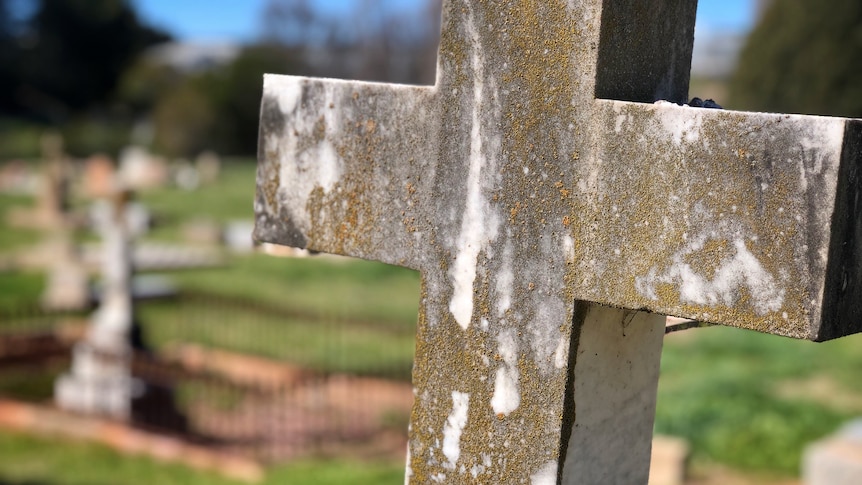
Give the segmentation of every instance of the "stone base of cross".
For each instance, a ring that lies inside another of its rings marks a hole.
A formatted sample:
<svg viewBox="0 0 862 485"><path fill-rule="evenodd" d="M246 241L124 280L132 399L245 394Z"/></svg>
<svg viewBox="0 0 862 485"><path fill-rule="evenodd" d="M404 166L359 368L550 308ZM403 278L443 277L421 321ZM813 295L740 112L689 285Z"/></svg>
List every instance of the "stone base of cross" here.
<svg viewBox="0 0 862 485"><path fill-rule="evenodd" d="M132 413L132 400L136 393L136 382L131 373L131 350L119 354L106 352L87 342L80 342L73 349L71 372L61 375L54 384L54 399L58 406L63 409L87 415L99 415L121 420L130 420Z"/></svg>
<svg viewBox="0 0 862 485"><path fill-rule="evenodd" d="M654 100L686 100L696 2L613 0L504 2L444 0L438 79L434 87L401 86L267 75L265 81L260 134L255 236L258 240L396 264L419 270L423 281L413 377L415 400L410 427L407 478L414 483L646 483L665 314L799 338L826 340L862 330L862 210L861 203L862 125L856 120L687 108Z"/></svg>

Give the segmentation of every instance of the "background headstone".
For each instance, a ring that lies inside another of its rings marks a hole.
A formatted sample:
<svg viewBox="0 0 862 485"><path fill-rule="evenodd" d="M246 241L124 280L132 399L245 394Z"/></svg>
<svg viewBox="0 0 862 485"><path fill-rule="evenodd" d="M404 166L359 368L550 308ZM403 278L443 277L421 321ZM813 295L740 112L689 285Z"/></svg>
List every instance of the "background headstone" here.
<svg viewBox="0 0 862 485"><path fill-rule="evenodd" d="M214 220L201 218L203 219L195 219L183 224L181 229L184 241L191 244L209 246L218 246L222 241L222 228L220 224Z"/></svg>
<svg viewBox="0 0 862 485"><path fill-rule="evenodd" d="M39 184L39 178L34 174L30 164L20 160L13 160L0 165L0 192L13 194L30 195L37 193L37 188Z"/></svg>
<svg viewBox="0 0 862 485"><path fill-rule="evenodd" d="M129 192L117 192L112 200L110 218L99 227L104 242L102 266L103 289L98 308L92 316L90 326L85 340L76 344L73 350L72 368L70 372L59 377L55 384L55 400L60 408L87 414L102 415L125 420L131 417L132 399L136 393L142 392L140 385L132 377L130 367L132 352L129 339L133 324L132 273L132 248L130 232L125 219Z"/></svg>
<svg viewBox="0 0 862 485"><path fill-rule="evenodd" d="M862 483L862 419L850 423L834 435L811 445L805 450L802 465L802 476L804 485L857 485Z"/></svg>
<svg viewBox="0 0 862 485"><path fill-rule="evenodd" d="M186 160L177 160L173 170L173 180L176 186L184 190L192 191L198 188L200 184L200 176L198 171L193 164Z"/></svg>
<svg viewBox="0 0 862 485"><path fill-rule="evenodd" d="M228 222L224 229L223 236L224 242L228 249L234 252L241 253L245 253L253 251L254 247L254 242L252 236L254 225L253 221L236 220Z"/></svg>
<svg viewBox="0 0 862 485"><path fill-rule="evenodd" d="M218 154L212 151L204 151L195 159L195 167L199 176L200 182L205 185L211 184L217 181L221 171L221 159Z"/></svg>
<svg viewBox="0 0 862 485"><path fill-rule="evenodd" d="M684 439L666 436L654 436L653 441L648 485L685 485L687 468L690 451L690 447Z"/></svg>
<svg viewBox="0 0 862 485"><path fill-rule="evenodd" d="M10 224L22 227L28 227L51 231L64 230L69 221L69 207L71 171L71 166L63 151L63 139L59 134L47 133L41 138L43 155L42 168L35 209L24 209L17 211L9 211Z"/></svg>
<svg viewBox="0 0 862 485"><path fill-rule="evenodd" d="M89 281L87 272L76 247L74 234L76 229L76 224L70 210L72 167L63 150L63 138L58 134L48 132L41 139L45 175L39 195L34 221L48 231L47 243L43 250L48 269L46 286L41 299L42 306L49 310L73 310L86 308L90 302Z"/></svg>
<svg viewBox="0 0 862 485"><path fill-rule="evenodd" d="M87 308L90 304L91 298L89 283L89 274L73 238L71 231L59 231L50 238L42 252L49 260L44 262L47 266L47 277L45 289L41 298L41 306L47 310L79 310Z"/></svg>
<svg viewBox="0 0 862 485"><path fill-rule="evenodd" d="M124 222L131 238L138 238L146 234L149 230L151 223L151 216L149 211L144 204L136 201L128 201L124 207ZM106 231L110 230L111 225L115 224L115 208L112 201L105 199L99 199L90 206L90 223L96 232L102 234Z"/></svg>
<svg viewBox="0 0 862 485"><path fill-rule="evenodd" d="M95 199L100 199L108 197L116 189L113 187L116 169L111 158L102 154L96 154L86 159L84 163L83 180L83 187L84 193L87 197Z"/></svg>
<svg viewBox="0 0 862 485"><path fill-rule="evenodd" d="M124 187L135 190L146 189L163 186L168 180L169 172L166 160L151 153L143 147L135 146L129 146L122 150L119 159L119 178Z"/></svg>

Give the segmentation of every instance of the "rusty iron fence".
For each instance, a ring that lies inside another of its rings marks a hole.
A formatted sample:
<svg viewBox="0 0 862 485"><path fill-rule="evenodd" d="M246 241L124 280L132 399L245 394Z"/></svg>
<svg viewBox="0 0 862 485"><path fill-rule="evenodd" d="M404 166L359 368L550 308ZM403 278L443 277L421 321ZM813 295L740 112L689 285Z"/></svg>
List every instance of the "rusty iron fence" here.
<svg viewBox="0 0 862 485"><path fill-rule="evenodd" d="M182 293L174 298L140 302L136 307L135 351L131 371L144 390L133 400L133 425L268 462L278 462L309 455L349 453L376 457L403 454L412 396L410 382L414 328L413 322L367 321L343 315L320 315L207 293ZM69 368L72 347L86 335L87 313L47 313L33 307L0 313L0 397L51 405L54 379Z"/></svg>

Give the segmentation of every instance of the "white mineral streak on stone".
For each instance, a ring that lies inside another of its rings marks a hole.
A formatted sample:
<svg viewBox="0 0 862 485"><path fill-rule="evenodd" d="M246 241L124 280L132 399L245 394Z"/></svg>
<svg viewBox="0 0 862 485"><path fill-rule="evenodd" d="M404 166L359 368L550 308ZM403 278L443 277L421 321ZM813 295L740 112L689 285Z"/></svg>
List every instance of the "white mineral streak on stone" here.
<svg viewBox="0 0 862 485"><path fill-rule="evenodd" d="M814 160L814 165L807 168L806 173L813 175L818 175L823 171L825 162L839 159L843 145L845 125L844 120L829 118L815 118L816 122L807 121L805 130L806 136L801 137L799 143L806 153L813 152L818 155Z"/></svg>
<svg viewBox="0 0 862 485"><path fill-rule="evenodd" d="M565 367L567 363L569 354L570 343L570 339L563 335L560 339L558 346L554 354L554 364L557 369L561 369Z"/></svg>
<svg viewBox="0 0 862 485"><path fill-rule="evenodd" d="M469 394L456 391L452 391L452 398L453 406L451 412L448 417L443 429L444 436L442 450L444 455L449 461L448 468L454 470L457 462L460 456L460 437L467 422L469 403Z"/></svg>
<svg viewBox="0 0 862 485"><path fill-rule="evenodd" d="M574 261L575 255L575 245L574 240L571 236L567 235L564 238L564 253L565 251L567 261Z"/></svg>
<svg viewBox="0 0 862 485"><path fill-rule="evenodd" d="M326 109L323 115L325 122L325 135L338 137L342 131L341 123L342 115L346 110L342 105L339 95L341 90L336 89L336 85L328 83L325 85L323 106L328 107L338 107L338 109Z"/></svg>
<svg viewBox="0 0 862 485"><path fill-rule="evenodd" d="M774 276L769 273L749 250L742 239L733 240L734 254L720 262L715 269L711 280L697 273L693 267L686 262L689 254L701 250L710 237L700 236L691 240L682 250L673 255L671 266L661 275L654 267L647 276L636 277L636 289L641 295L654 300L658 298L655 289L657 284L670 283L678 286L681 300L686 303L713 306L717 305L732 306L739 297L740 288L746 288L751 297L753 307L758 315L762 315L779 310L784 302L785 290L779 286Z"/></svg>
<svg viewBox="0 0 862 485"><path fill-rule="evenodd" d="M478 256L488 241L497 235L494 218L482 193L482 176L487 160L484 153L482 127L481 108L484 101L483 61L479 34L476 30L471 13L468 17L466 26L472 43L472 61L474 84L469 173L467 179L467 199L463 214L461 231L457 242L458 254L450 273L453 280L453 295L448 308L457 322L465 331L469 326L473 311L473 287L476 275L476 269Z"/></svg>
<svg viewBox="0 0 862 485"><path fill-rule="evenodd" d="M329 140L322 140L318 146L317 150L310 150L300 155L300 163L304 165L315 166L316 160L317 182L318 186L322 187L326 193L330 192L335 184L340 178L340 161L334 146Z"/></svg>
<svg viewBox="0 0 862 485"><path fill-rule="evenodd" d="M804 129L805 136L801 136L798 142L805 155L814 155L813 160L808 160L808 156L800 157L798 161L800 176L800 190L807 191L808 186L808 177L812 175L820 175L824 168L824 161L828 167L830 161L839 161L844 135L844 121L826 118L815 118L816 121L808 121ZM793 116L788 119L793 122L797 116Z"/></svg>
<svg viewBox="0 0 862 485"><path fill-rule="evenodd" d="M539 468L536 472L531 475L531 485L555 485L557 482L557 472L558 466L556 461L549 461Z"/></svg>
<svg viewBox="0 0 862 485"><path fill-rule="evenodd" d="M267 95L275 97L279 105L280 110L285 114L291 114L299 102L302 92L302 78L268 74L264 74L264 91Z"/></svg>
<svg viewBox="0 0 862 485"><path fill-rule="evenodd" d="M518 346L513 331L509 329L501 332L497 339L499 344L498 353L503 361L503 365L497 368L493 395L491 401L491 405L495 413L506 415L517 409L520 403L519 376L517 365L517 358Z"/></svg>
<svg viewBox="0 0 862 485"><path fill-rule="evenodd" d="M800 185L804 191L808 188L808 176L815 175L823 178L825 182L823 186L830 189L816 195L822 200L831 203L835 197L834 189L837 185L837 176L843 144L846 121L842 119L816 117L814 122L809 121L811 117L804 117L804 129L798 130L806 135L801 137L799 142L804 152L800 162ZM829 225L828 219L831 215L831 211L823 211L813 214L813 219L808 221L809 226L822 227ZM820 266L826 266L828 259L828 245L823 244L817 251ZM806 166L805 159L814 155L813 166ZM790 116L789 121L795 121L800 116Z"/></svg>
<svg viewBox="0 0 862 485"><path fill-rule="evenodd" d="M700 132L703 121L703 109L681 107L671 104L667 105L653 105L657 116L660 121L662 126L671 136L675 145L679 146L684 141L688 143L693 143L698 141L700 137Z"/></svg>
<svg viewBox="0 0 862 485"><path fill-rule="evenodd" d="M405 485L409 485L410 481L414 474L413 473L411 465L411 452L410 447L408 442L406 457L406 462L405 479L404 481Z"/></svg>
<svg viewBox="0 0 862 485"><path fill-rule="evenodd" d="M627 120L628 116L623 114L617 115L615 123L615 133L619 134L622 130L623 123L624 124Z"/></svg>
<svg viewBox="0 0 862 485"><path fill-rule="evenodd" d="M306 79L287 76L266 75L264 79L265 94L276 99L279 107L287 120L284 132L268 133L266 140L267 151L279 153L279 198L284 207L290 208L294 211L292 221L302 231L308 231L309 222L304 209L313 190L320 187L327 193L331 191L341 177L343 163L330 139L338 136L337 115L325 114L326 136L317 143L303 148L299 139L311 140L315 125L320 118L319 113L313 110L306 112L297 109L298 104L307 85L313 82ZM324 91L323 98L319 100L321 106L327 106L336 96L335 87L328 84Z"/></svg>
<svg viewBox="0 0 862 485"><path fill-rule="evenodd" d="M507 243L504 249L500 270L497 275L496 284L496 294L497 312L499 317L503 317L505 313L511 306L512 287L514 283L514 275L512 267L512 261L513 257L511 244Z"/></svg>
<svg viewBox="0 0 862 485"><path fill-rule="evenodd" d="M566 305L560 298L546 293L535 291L533 298L532 307L538 309L537 314L529 326L530 334L530 343L537 362L545 376L556 369L557 353L560 349L560 332L558 323L561 315L566 315Z"/></svg>

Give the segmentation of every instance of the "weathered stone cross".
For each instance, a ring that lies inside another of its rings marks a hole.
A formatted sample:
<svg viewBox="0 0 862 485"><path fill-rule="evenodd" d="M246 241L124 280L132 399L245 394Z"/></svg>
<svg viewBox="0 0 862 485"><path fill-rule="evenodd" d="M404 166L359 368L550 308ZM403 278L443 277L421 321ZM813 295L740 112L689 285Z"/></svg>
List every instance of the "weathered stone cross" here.
<svg viewBox="0 0 862 485"><path fill-rule="evenodd" d="M423 281L414 373L415 401L411 422L407 476L414 482L553 483L646 483L665 314L821 341L862 330L860 166L862 162L862 128L858 121L793 115L756 114L652 104L655 100L686 100L696 2L689 0L445 0L437 84L430 88L267 75L262 106L255 236L260 240L381 261L420 270Z"/></svg>

